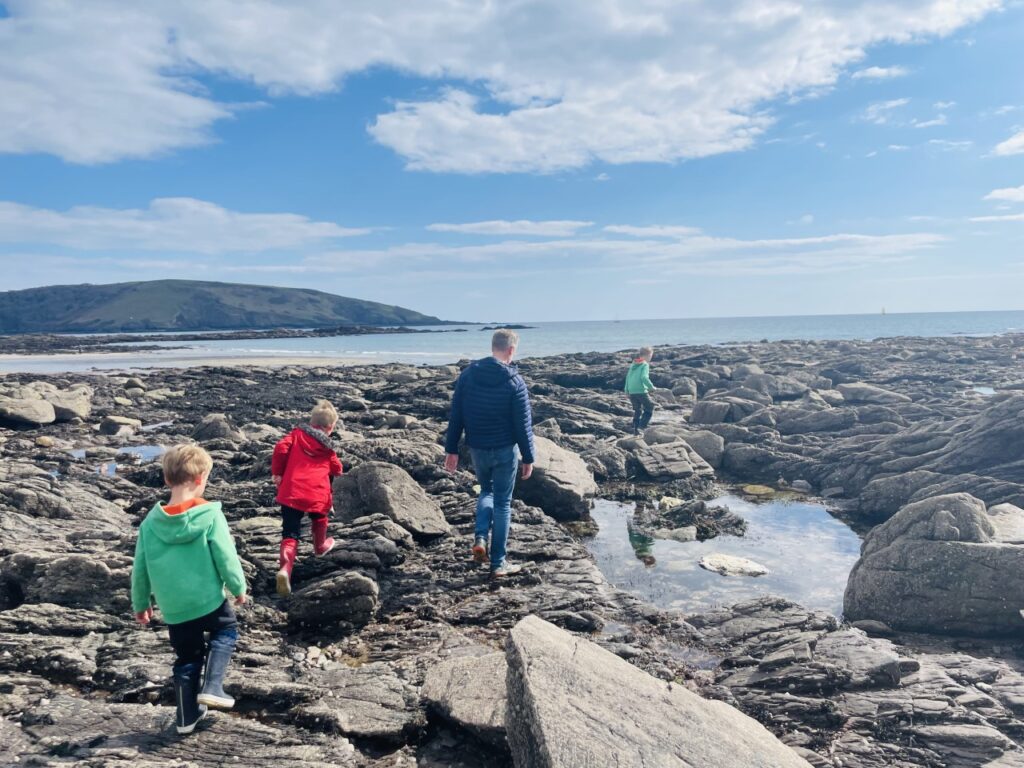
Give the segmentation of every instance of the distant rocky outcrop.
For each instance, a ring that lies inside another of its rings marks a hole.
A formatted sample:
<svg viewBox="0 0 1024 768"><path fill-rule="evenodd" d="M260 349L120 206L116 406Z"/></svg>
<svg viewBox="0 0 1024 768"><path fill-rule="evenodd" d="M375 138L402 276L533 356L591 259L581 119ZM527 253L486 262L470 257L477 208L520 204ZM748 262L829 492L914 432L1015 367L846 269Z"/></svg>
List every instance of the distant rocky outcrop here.
<svg viewBox="0 0 1024 768"><path fill-rule="evenodd" d="M315 290L187 280L158 280L152 281L96 285L91 284L51 286L12 291L0 292L0 333L96 333L138 331L245 329L254 328L306 328L333 325L427 325L441 323L437 318L399 307L334 295Z"/></svg>

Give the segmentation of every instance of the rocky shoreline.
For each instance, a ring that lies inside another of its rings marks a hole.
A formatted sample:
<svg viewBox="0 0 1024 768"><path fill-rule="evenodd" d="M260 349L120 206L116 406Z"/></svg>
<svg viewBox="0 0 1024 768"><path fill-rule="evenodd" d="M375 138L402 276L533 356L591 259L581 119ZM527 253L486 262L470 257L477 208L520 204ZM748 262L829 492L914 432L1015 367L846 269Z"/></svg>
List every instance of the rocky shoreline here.
<svg viewBox="0 0 1024 768"><path fill-rule="evenodd" d="M25 765L226 763L242 744L242 764L481 766L526 765L524 732L550 724L542 707L533 707L508 730L494 713L521 702L521 685L498 691L480 680L529 680L514 666L533 651L509 639L512 628L530 614L589 641L656 679L732 705L759 721L813 766L1024 766L1024 681L1017 604L1024 525L1024 369L1020 336L806 342L658 348L652 373L660 410L643 437L626 437L631 411L620 392L625 356L595 353L525 360L520 367L532 390L540 447L537 476L518 495L510 556L529 565L522 577L496 588L465 557L472 531L474 477L442 472L440 436L457 367L193 368L126 376L8 374L0 383L0 762ZM606 582L585 547L588 498L598 496L640 502L645 527L703 539L742 533L742 526L710 503L724 482L757 483L829 498L869 539L846 596L856 626L771 596L695 616L650 605ZM208 495L223 500L256 599L241 615L243 636L228 684L240 701L237 713L217 715L192 739L170 737L169 651L160 626L143 630L130 625L126 594L136 525L161 492L159 466L118 452L187 440L202 441L217 461ZM342 459L352 470L336 487L335 553L317 561L304 541L291 599L272 594L279 526L267 466L274 441L305 414L316 397L328 397L342 410ZM880 576L904 568L919 609L911 614ZM969 596L970 615L932 610L950 596ZM938 558L961 571L923 568ZM459 706L471 692L480 707ZM115 475L96 471L116 461Z"/></svg>
<svg viewBox="0 0 1024 768"><path fill-rule="evenodd" d="M0 354L25 355L137 352L188 348L184 346L160 346L154 342L192 342L339 337L343 336L441 333L457 333L468 332L463 328L448 329L442 328L427 329L397 326L343 325L339 326L307 329L281 328L262 330L214 331L183 333L120 333L77 335L36 333L9 335L0 335Z"/></svg>

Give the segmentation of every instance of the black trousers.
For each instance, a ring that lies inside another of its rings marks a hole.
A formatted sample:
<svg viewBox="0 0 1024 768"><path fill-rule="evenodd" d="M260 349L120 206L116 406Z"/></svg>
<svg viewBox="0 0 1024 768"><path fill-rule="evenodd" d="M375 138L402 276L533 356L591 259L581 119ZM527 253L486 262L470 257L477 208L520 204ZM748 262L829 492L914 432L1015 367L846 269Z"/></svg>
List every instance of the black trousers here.
<svg viewBox="0 0 1024 768"><path fill-rule="evenodd" d="M655 405L647 393L640 394L630 394L629 397L634 410L634 415L633 426L634 432L647 427L651 419Z"/></svg>
<svg viewBox="0 0 1024 768"><path fill-rule="evenodd" d="M201 617L182 623L168 625L171 644L177 656L175 666L204 661L207 649L205 637L205 633L210 633L210 645L229 645L233 647L238 636L236 615L230 602L226 599L218 609Z"/></svg>
<svg viewBox="0 0 1024 768"><path fill-rule="evenodd" d="M303 518L307 515L311 518L325 518L326 514L312 513L306 513L300 510L292 508L283 504L281 508L282 520L282 538L299 540L301 537L301 527Z"/></svg>

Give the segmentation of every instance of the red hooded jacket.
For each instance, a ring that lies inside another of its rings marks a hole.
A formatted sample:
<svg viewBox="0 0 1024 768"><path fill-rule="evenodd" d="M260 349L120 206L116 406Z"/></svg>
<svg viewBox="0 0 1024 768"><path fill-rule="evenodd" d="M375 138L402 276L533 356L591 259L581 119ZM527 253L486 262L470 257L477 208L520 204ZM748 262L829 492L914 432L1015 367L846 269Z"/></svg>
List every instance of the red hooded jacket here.
<svg viewBox="0 0 1024 768"><path fill-rule="evenodd" d="M275 446L271 462L272 475L282 477L276 497L278 503L307 513L326 514L333 508L332 479L343 474L343 469L333 447L329 435L311 426L302 425L294 429Z"/></svg>

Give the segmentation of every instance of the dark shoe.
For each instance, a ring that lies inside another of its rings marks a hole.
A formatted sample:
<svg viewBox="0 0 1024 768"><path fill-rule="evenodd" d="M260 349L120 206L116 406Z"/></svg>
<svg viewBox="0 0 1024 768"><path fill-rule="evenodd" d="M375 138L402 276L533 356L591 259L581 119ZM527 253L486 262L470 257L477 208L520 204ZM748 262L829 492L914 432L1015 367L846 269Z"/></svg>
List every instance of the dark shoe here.
<svg viewBox="0 0 1024 768"><path fill-rule="evenodd" d="M232 654L232 648L211 646L207 658L204 675L203 687L197 698L198 703L214 709L230 710L236 701L224 691L222 686L225 673Z"/></svg>
<svg viewBox="0 0 1024 768"><path fill-rule="evenodd" d="M490 574L491 578L502 578L515 575L522 571L522 565L509 563L506 559L496 568L492 569Z"/></svg>
<svg viewBox="0 0 1024 768"><path fill-rule="evenodd" d="M335 540L331 537L327 537L327 530L328 522L326 517L313 517L311 520L311 526L314 545L314 554L319 557L325 555L333 549L335 545Z"/></svg>
<svg viewBox="0 0 1024 768"><path fill-rule="evenodd" d="M482 564L488 562L487 543L485 539L481 537L477 537L472 548L472 557L474 562Z"/></svg>
<svg viewBox="0 0 1024 768"><path fill-rule="evenodd" d="M191 734L197 724L207 712L207 707L198 705L197 698L201 668L201 664L197 662L174 668L173 679L176 703L176 729L180 735Z"/></svg>
<svg viewBox="0 0 1024 768"><path fill-rule="evenodd" d="M279 595L283 596L287 596L291 594L291 576L297 553L298 542L294 539L282 539L280 546L280 568L276 576L276 590Z"/></svg>

